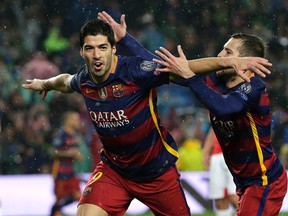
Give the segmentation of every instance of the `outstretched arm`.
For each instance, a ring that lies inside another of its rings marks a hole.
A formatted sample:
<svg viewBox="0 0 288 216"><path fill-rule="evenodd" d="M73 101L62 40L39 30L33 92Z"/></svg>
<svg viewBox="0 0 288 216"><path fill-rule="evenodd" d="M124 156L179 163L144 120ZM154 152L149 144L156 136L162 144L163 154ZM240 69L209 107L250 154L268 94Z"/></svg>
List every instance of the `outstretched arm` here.
<svg viewBox="0 0 288 216"><path fill-rule="evenodd" d="M195 75L195 73L199 74L203 74L227 68L234 68L237 74L246 81L248 82L250 81L249 77L245 74L245 71L251 70L259 75L263 77L271 73L266 67L272 66L272 64L266 59L258 57L226 57L221 58L219 57L203 58L192 60L187 60L185 55L180 45L178 45L177 48L179 56L180 57L176 57L170 53L166 48L160 47L160 51L157 50L155 53L164 60L154 59L153 61L162 65L166 68L158 68L157 71L162 72L170 72L175 74L184 78L189 78Z"/></svg>
<svg viewBox="0 0 288 216"><path fill-rule="evenodd" d="M47 79L42 80L40 79L26 80L27 83L23 84L22 85L23 88L32 90L37 91L41 94L43 99L45 99L46 96L48 91L53 90L59 91L65 93L71 93L74 91L71 87L70 84L71 78L72 80L73 75L67 74L60 74L60 75Z"/></svg>

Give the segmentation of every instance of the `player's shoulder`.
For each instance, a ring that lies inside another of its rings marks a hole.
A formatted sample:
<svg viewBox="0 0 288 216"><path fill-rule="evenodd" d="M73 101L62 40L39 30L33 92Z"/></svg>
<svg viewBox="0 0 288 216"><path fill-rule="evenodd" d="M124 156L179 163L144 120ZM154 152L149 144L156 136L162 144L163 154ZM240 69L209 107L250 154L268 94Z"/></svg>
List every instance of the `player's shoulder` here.
<svg viewBox="0 0 288 216"><path fill-rule="evenodd" d="M255 85L253 86L261 88L266 88L266 84L263 79L262 79L259 77L253 77L249 80L251 80L251 85Z"/></svg>
<svg viewBox="0 0 288 216"><path fill-rule="evenodd" d="M251 81L249 83L247 82L240 83L237 88L237 90L242 92L248 94L251 92L260 91L260 92L266 88L266 83L261 79L257 77L254 77L250 79Z"/></svg>

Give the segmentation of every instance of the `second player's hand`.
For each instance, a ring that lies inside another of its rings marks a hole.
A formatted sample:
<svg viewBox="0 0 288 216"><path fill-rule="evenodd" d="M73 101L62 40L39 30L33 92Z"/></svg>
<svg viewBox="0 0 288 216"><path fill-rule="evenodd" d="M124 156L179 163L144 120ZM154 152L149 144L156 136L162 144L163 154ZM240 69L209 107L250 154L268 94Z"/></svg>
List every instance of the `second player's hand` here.
<svg viewBox="0 0 288 216"><path fill-rule="evenodd" d="M266 78L266 74L270 74L271 73L269 69L265 68L273 65L266 59L258 57L244 57L242 58L238 58L234 65L234 70L236 71L237 75L241 77L243 79L248 82L250 82L250 80L248 76L244 73L248 70L250 70L262 77Z"/></svg>
<svg viewBox="0 0 288 216"><path fill-rule="evenodd" d="M157 68L156 71L161 72L170 72L176 75L180 76L184 78L189 78L195 75L195 73L191 71L188 62L184 53L180 45L178 45L177 48L179 56L180 57L176 57L170 53L166 48L160 47L160 50L156 50L155 52L162 60L157 59L153 59L153 61L165 67L163 68Z"/></svg>

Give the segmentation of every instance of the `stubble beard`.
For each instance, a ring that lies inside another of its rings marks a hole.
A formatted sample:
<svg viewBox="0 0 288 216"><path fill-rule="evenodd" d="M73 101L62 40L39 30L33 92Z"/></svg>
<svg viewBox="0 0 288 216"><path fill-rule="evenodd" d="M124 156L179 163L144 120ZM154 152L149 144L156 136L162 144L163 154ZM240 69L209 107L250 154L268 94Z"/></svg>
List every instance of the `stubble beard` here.
<svg viewBox="0 0 288 216"><path fill-rule="evenodd" d="M226 84L235 80L237 76L238 76L234 70L235 69L226 69L222 71L221 74L217 74L218 78L221 82Z"/></svg>

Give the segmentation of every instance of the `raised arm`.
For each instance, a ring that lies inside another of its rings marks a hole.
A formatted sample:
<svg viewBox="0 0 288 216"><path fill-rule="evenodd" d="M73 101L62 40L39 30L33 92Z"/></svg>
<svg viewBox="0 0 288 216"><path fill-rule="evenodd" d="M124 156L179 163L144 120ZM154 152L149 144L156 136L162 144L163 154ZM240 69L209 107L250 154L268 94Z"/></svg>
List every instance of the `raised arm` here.
<svg viewBox="0 0 288 216"><path fill-rule="evenodd" d="M143 58L144 59L152 61L153 58L159 58L158 56L150 52L146 49L133 37L127 32L127 27L125 19L125 14L121 15L120 22L120 24L115 21L107 12L103 11L98 13L98 19L99 19L103 20L110 24L113 29L114 33L115 41L120 45L125 48L125 49L130 55L135 56L139 56Z"/></svg>
<svg viewBox="0 0 288 216"><path fill-rule="evenodd" d="M152 60L166 67L164 68L158 68L157 71L162 72L170 72L175 74L184 78L189 78L197 74L204 74L227 68L234 68L237 74L246 81L248 82L250 81L249 77L245 74L245 71L251 70L259 75L263 77L271 73L266 67L272 66L272 64L266 59L258 57L224 57L226 58L217 57L203 58L192 60L187 60L185 55L180 45L177 48L179 56L180 57L176 57L170 53L166 48L160 47L160 51L156 50L156 54L164 60L154 59Z"/></svg>
<svg viewBox="0 0 288 216"><path fill-rule="evenodd" d="M75 91L70 87L70 82L73 76L74 75L66 74L60 74L60 75L46 79L40 79L26 80L26 83L22 84L22 87L29 90L38 91L40 95L41 94L43 99L45 99L46 96L48 91L53 90L59 91L63 93L71 93Z"/></svg>

